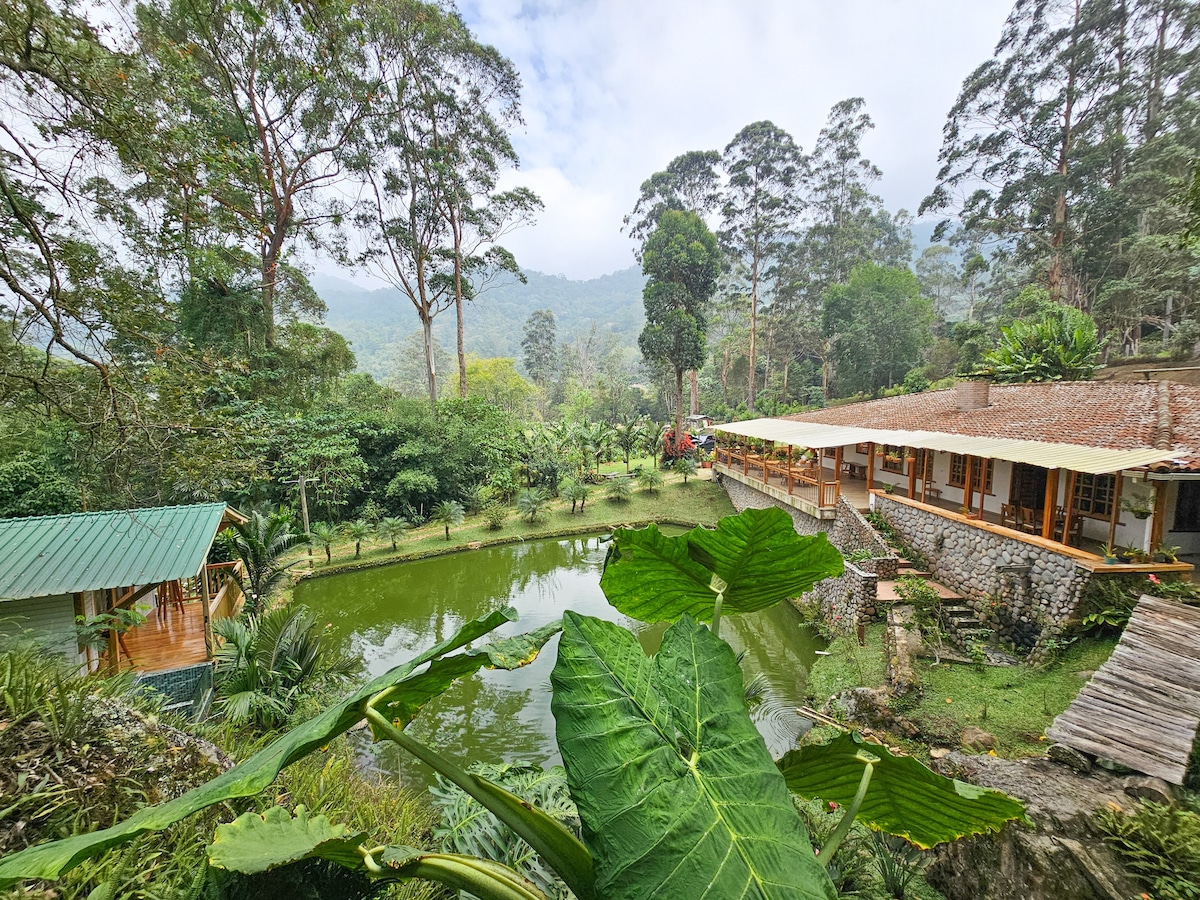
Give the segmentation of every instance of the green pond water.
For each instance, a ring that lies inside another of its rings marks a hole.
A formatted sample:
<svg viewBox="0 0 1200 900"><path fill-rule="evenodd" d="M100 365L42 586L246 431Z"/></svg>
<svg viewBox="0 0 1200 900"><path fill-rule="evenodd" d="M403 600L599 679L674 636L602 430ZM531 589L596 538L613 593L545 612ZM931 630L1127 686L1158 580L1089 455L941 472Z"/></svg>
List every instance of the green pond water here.
<svg viewBox="0 0 1200 900"><path fill-rule="evenodd" d="M500 635L530 630L559 618L565 609L618 622L634 629L647 652L656 651L665 625L648 626L626 618L610 607L598 586L607 545L594 536L524 542L303 581L296 588L295 599L313 611L343 649L362 660L365 674L375 677L452 634L465 622L509 604L517 609L520 619L497 630ZM475 761L530 763L545 766L561 762L555 745L549 677L557 654L557 636L531 665L513 672L484 670L432 701L409 727L410 732L464 767ZM722 636L741 654L746 683L755 685L752 714L772 753L779 757L811 723L795 712L803 702L809 667L824 644L785 603L762 613L723 617ZM418 789L431 783L432 775L423 764L386 743L371 748L366 732L355 732L363 765L383 771Z"/></svg>

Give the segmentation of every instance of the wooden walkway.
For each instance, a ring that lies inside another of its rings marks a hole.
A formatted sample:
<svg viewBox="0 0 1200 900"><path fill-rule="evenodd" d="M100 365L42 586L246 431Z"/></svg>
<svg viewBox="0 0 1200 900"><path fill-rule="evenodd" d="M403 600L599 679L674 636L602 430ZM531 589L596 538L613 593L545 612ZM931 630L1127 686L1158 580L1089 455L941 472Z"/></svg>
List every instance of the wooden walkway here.
<svg viewBox="0 0 1200 900"><path fill-rule="evenodd" d="M1094 756L1106 758L1174 784L1182 784L1188 760L1200 723L1200 608L1148 596L1142 596L1114 653L1046 732L1048 738Z"/></svg>

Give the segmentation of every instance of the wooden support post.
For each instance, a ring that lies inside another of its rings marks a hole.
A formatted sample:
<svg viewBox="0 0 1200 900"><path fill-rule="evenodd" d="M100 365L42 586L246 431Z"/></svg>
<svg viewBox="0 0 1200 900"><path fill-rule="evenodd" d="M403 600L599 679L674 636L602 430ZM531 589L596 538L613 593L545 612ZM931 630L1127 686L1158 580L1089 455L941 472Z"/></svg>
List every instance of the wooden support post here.
<svg viewBox="0 0 1200 900"><path fill-rule="evenodd" d="M918 459L913 455L909 464L909 482L908 497L911 501L916 499L916 485L917 467Z"/></svg>
<svg viewBox="0 0 1200 900"><path fill-rule="evenodd" d="M930 461L933 451L929 449L925 449L921 451L922 457L922 480L920 502L926 503L926 497L929 480L929 473Z"/></svg>
<svg viewBox="0 0 1200 900"><path fill-rule="evenodd" d="M1166 484L1162 482L1154 482L1154 501L1151 527L1150 546L1145 549L1152 552L1161 545L1164 526L1166 499Z"/></svg>
<svg viewBox="0 0 1200 900"><path fill-rule="evenodd" d="M966 510L966 514L969 518L972 513L972 503L974 487L974 457L967 454L965 462L965 474L964 497L963 505Z"/></svg>
<svg viewBox="0 0 1200 900"><path fill-rule="evenodd" d="M792 451L793 447L789 444L787 447L787 475L788 493L790 496L793 492Z"/></svg>
<svg viewBox="0 0 1200 900"><path fill-rule="evenodd" d="M1053 540L1056 521L1058 488L1058 479L1059 469L1047 469L1046 486L1044 494L1044 511L1043 524L1041 536L1046 539Z"/></svg>
<svg viewBox="0 0 1200 900"><path fill-rule="evenodd" d="M817 477L818 487L817 506L820 507L824 505L824 448L817 448Z"/></svg>
<svg viewBox="0 0 1200 900"><path fill-rule="evenodd" d="M866 478L866 490L870 492L873 485L873 481L875 462L875 445L873 441L868 444L868 464Z"/></svg>
<svg viewBox="0 0 1200 900"><path fill-rule="evenodd" d="M203 619L204 637L206 649L206 660L213 660L213 648L214 650L210 606L210 594L206 569L207 565L205 561L201 567L200 573L201 591L201 598Z"/></svg>
<svg viewBox="0 0 1200 900"><path fill-rule="evenodd" d="M843 461L843 447L840 446L835 449L835 468L836 480L840 481L842 473Z"/></svg>
<svg viewBox="0 0 1200 900"><path fill-rule="evenodd" d="M1123 477L1121 472L1114 473L1115 481L1108 536L1108 546L1111 547L1115 545L1115 534L1117 525L1119 520L1120 504L1123 481Z"/></svg>
<svg viewBox="0 0 1200 900"><path fill-rule="evenodd" d="M1063 527L1062 543L1069 546L1071 529L1075 515L1074 505L1075 501L1075 491L1077 480L1077 472L1070 470L1067 477L1064 500L1065 513Z"/></svg>

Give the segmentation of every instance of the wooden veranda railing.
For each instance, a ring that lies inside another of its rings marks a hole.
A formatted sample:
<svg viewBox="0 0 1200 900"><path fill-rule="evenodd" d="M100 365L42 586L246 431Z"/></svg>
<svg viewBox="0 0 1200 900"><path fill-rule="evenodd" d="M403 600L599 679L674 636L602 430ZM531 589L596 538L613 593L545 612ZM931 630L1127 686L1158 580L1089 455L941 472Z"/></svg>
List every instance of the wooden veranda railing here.
<svg viewBox="0 0 1200 900"><path fill-rule="evenodd" d="M834 477L826 478L826 471L822 468L823 453L812 460L793 460L790 447L785 450L783 460L774 454L762 454L748 448L725 446L716 446L715 451L715 462L732 470L741 472L744 477L784 490L788 495L809 501L822 508L831 508L835 506L840 495L840 480L835 473L829 473Z"/></svg>

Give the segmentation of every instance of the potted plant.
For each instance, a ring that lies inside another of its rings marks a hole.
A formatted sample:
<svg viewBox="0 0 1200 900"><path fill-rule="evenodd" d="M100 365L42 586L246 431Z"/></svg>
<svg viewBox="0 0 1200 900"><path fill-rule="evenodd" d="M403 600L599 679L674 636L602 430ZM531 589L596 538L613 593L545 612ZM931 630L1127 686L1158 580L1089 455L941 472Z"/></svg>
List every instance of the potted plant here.
<svg viewBox="0 0 1200 900"><path fill-rule="evenodd" d="M1103 556L1105 565L1114 565L1118 563L1118 549L1109 544L1105 544L1100 547L1100 554Z"/></svg>
<svg viewBox="0 0 1200 900"><path fill-rule="evenodd" d="M885 494L891 495L894 491L896 485L889 483L884 483L883 488Z"/></svg>
<svg viewBox="0 0 1200 900"><path fill-rule="evenodd" d="M1181 549L1179 546L1159 546L1157 553L1162 556L1164 561L1168 563L1178 563L1178 555Z"/></svg>
<svg viewBox="0 0 1200 900"><path fill-rule="evenodd" d="M712 468L713 463L711 454L707 451L701 449L697 451L698 464L700 468Z"/></svg>
<svg viewBox="0 0 1200 900"><path fill-rule="evenodd" d="M1121 508L1132 513L1134 517L1140 520L1144 520L1153 514L1153 507L1151 499L1148 495L1132 493L1121 499Z"/></svg>

